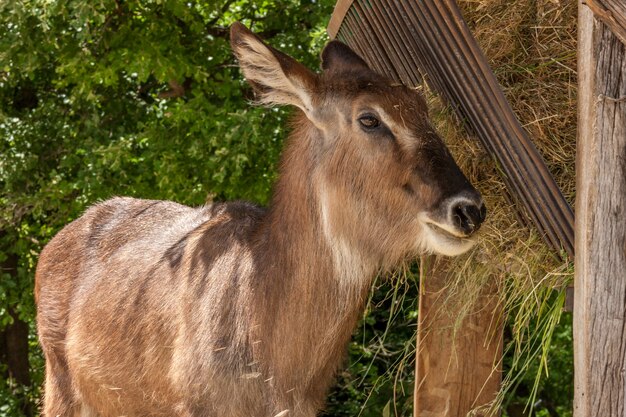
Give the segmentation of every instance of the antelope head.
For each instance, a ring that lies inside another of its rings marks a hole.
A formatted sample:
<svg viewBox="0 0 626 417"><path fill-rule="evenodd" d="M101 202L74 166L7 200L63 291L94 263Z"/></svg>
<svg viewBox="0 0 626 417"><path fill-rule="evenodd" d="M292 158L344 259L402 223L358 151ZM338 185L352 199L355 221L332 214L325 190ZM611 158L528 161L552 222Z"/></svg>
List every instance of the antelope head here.
<svg viewBox="0 0 626 417"><path fill-rule="evenodd" d="M345 253L354 252L381 265L393 265L404 257L427 253L434 253L452 256L462 254L473 245L472 237L485 219L486 211L481 196L460 170L447 148L430 123L425 99L416 91L395 83L371 70L363 59L341 42L331 41L322 52L322 73L316 74L286 55L267 45L242 25L236 23L231 30L231 43L246 78L255 89L262 104L288 104L299 108L305 116L300 123L305 125L291 141L307 143L289 145L299 147L283 164L297 164L314 192L322 233L333 247Z"/></svg>

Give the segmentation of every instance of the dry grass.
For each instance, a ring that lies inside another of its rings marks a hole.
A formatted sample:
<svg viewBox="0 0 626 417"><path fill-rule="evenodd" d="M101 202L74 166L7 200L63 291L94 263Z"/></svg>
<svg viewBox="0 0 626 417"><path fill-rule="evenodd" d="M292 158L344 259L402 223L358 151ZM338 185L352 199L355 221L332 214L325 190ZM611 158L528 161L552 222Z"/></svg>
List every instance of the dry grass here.
<svg viewBox="0 0 626 417"><path fill-rule="evenodd" d="M574 178L575 144L577 115L576 110L576 35L577 5L576 1L552 0L529 1L525 0L507 1L497 0L469 0L459 2L464 10L464 15L491 65L508 99L521 122L536 144L569 202L573 203L575 182Z"/></svg>
<svg viewBox="0 0 626 417"><path fill-rule="evenodd" d="M431 105L435 125L464 171L484 196L488 210L488 219L483 229L480 244L468 255L454 260L450 303L462 296L462 302L469 306L471 300L477 298L484 284L497 282L505 310L513 324L513 342L506 348L513 357L514 368L505 378L504 389L510 388L532 360L539 358L544 362L551 335L559 319L564 299L563 293L554 293L573 280L573 265L558 258L535 231L520 222L517 209L506 197L507 192L496 165L474 138L470 137L454 118L449 109L433 97ZM573 204L575 191L576 91L576 34L577 4L573 1L551 0L465 0L459 2L469 25L486 55L513 109L535 143L568 201Z"/></svg>

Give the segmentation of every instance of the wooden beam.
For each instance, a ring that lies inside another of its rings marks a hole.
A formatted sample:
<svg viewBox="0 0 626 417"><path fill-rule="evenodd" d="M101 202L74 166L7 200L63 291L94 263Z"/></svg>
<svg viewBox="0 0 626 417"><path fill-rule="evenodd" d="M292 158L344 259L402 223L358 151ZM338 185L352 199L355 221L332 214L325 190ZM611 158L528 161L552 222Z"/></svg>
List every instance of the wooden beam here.
<svg viewBox="0 0 626 417"><path fill-rule="evenodd" d="M594 13L595 17L599 19L610 28L615 35L624 43L626 44L626 2L623 0L586 0L585 3Z"/></svg>
<svg viewBox="0 0 626 417"><path fill-rule="evenodd" d="M340 28L349 9L352 5L353 1L351 0L338 0L336 4L328 26L327 31L331 39L335 38Z"/></svg>
<svg viewBox="0 0 626 417"><path fill-rule="evenodd" d="M458 320L466 306L464 297L452 303L447 302L452 290L449 286L447 261L443 258L423 257L421 263L415 392L414 399L414 417L457 417L464 416L473 411L472 416L477 417L498 415L487 413L500 388L501 378L502 336L502 308L495 286L484 287L476 303L459 324Z"/></svg>
<svg viewBox="0 0 626 417"><path fill-rule="evenodd" d="M574 417L607 416L626 416L626 47L606 25L595 19L591 9L579 0L579 129L577 145L577 167L575 287L574 334L575 384Z"/></svg>

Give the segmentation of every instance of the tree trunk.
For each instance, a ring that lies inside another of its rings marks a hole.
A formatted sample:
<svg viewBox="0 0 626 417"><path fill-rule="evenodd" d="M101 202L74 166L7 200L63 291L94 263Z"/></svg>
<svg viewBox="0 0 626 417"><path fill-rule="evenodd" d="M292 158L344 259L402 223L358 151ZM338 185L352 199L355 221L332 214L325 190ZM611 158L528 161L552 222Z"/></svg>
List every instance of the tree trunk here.
<svg viewBox="0 0 626 417"><path fill-rule="evenodd" d="M15 311L11 308L8 313L13 319L13 323L8 325L4 330L0 332L0 357L7 367L8 377L12 378L16 383L27 386L31 384L29 369L28 350L28 337L29 329L27 323L19 319Z"/></svg>
<svg viewBox="0 0 626 417"><path fill-rule="evenodd" d="M18 315L13 306L8 306L8 313L14 321L0 331L0 362L6 366L6 373L3 377L12 379L15 383L25 387L30 387L32 382L30 377L29 350L28 344L29 328L27 323L19 319ZM18 260L16 255L10 254L6 260L0 266L3 271L14 276L17 276L17 266ZM33 416L35 407L30 402L28 398L22 394L23 391L19 390L17 396L21 403L21 409L25 416Z"/></svg>
<svg viewBox="0 0 626 417"><path fill-rule="evenodd" d="M626 416L626 47L604 24L597 20L587 6L579 1L579 130L577 147L577 168L575 295L574 322L575 380L574 417Z"/></svg>

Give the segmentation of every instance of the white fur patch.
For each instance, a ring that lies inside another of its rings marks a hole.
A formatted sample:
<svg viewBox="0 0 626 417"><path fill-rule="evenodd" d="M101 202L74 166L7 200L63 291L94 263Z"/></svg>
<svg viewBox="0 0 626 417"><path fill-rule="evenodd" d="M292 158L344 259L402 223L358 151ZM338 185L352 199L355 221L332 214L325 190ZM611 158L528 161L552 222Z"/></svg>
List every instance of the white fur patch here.
<svg viewBox="0 0 626 417"><path fill-rule="evenodd" d="M457 256L466 252L474 246L475 241L466 237L462 236L453 228L449 225L432 221L425 216L421 216L420 221L422 228L422 235L418 243L423 251L448 256Z"/></svg>
<svg viewBox="0 0 626 417"><path fill-rule="evenodd" d="M80 417L97 417L98 415L92 408L84 404L81 404L80 409Z"/></svg>
<svg viewBox="0 0 626 417"><path fill-rule="evenodd" d="M365 278L367 274L367 262L357 249L352 247L346 239L336 233L333 229L332 221L329 214L328 195L327 190L321 189L319 192L319 199L322 228L324 236L331 250L335 270L345 283L353 287L359 286Z"/></svg>

